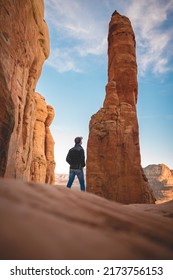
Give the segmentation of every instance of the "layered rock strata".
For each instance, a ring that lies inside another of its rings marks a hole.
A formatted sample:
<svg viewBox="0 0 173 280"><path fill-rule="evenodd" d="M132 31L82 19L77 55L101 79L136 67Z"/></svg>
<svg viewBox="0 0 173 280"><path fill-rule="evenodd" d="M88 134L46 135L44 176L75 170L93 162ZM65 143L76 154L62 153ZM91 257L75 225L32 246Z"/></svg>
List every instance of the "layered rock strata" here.
<svg viewBox="0 0 173 280"><path fill-rule="evenodd" d="M154 194L157 200L157 203L161 203L172 200L173 198L173 170L170 170L169 167L164 164L152 164L154 165L149 165L143 169L146 176L147 177Z"/></svg>
<svg viewBox="0 0 173 280"><path fill-rule="evenodd" d="M50 131L49 127L54 117L54 110L52 106L47 105L44 98L39 93L35 93L36 113L36 119L34 127L33 140L33 156L31 166L31 181L37 182L44 183L54 184L55 179L54 176L55 163L54 158L54 141Z"/></svg>
<svg viewBox="0 0 173 280"><path fill-rule="evenodd" d="M108 83L106 87L106 95L103 106L96 114L92 116L89 127L89 136L87 150L87 191L97 194L106 198L114 200L125 204L132 203L154 203L155 199L150 188L141 166L138 123L136 109L136 105L138 92L136 54L135 47L135 36L130 22L128 18L119 14L115 11L112 16L109 26L108 45Z"/></svg>
<svg viewBox="0 0 173 280"><path fill-rule="evenodd" d="M41 73L43 63L49 54L49 40L48 29L44 19L44 4L43 0L32 0L20 1L0 0L0 63L0 107L1 111L0 122L0 175L2 176L18 178L30 180L30 173L33 148L33 132L35 121L35 103L34 94L37 81Z"/></svg>

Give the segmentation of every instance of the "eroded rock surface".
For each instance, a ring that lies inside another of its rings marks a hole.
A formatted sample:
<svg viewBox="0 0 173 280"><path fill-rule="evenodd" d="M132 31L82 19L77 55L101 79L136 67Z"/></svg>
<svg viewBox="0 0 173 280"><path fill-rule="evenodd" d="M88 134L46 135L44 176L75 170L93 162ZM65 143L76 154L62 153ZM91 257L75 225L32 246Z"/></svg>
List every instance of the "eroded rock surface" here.
<svg viewBox="0 0 173 280"><path fill-rule="evenodd" d="M35 93L34 97L35 97L36 114L36 118L34 126L33 139L33 158L31 164L31 180L35 182L45 183L46 178L46 174L47 164L45 153L45 133L46 135L45 128L45 123L47 116L47 106L45 100L39 93Z"/></svg>
<svg viewBox="0 0 173 280"><path fill-rule="evenodd" d="M115 12L112 16L109 26L108 43L108 83L106 87L106 95L103 106L91 119L89 129L89 136L87 150L87 191L91 192L110 199L123 203L154 203L155 199L150 188L141 166L140 150L139 143L139 133L136 106L138 92L137 75L136 52L135 36L130 22L128 18Z"/></svg>
<svg viewBox="0 0 173 280"><path fill-rule="evenodd" d="M61 260L96 259L134 259L154 259L168 259L172 260L173 256L173 201L164 204L156 205L143 204L133 205L123 205L100 197L92 194L56 186L27 183L18 180L6 179L0 179L0 259L30 259L57 259Z"/></svg>
<svg viewBox="0 0 173 280"><path fill-rule="evenodd" d="M1 112L0 117L0 176L12 177L30 180L30 173L32 157L33 147L32 143L33 139L33 132L35 121L35 104L34 95L36 84L41 73L43 63L49 54L49 38L47 26L44 20L44 4L43 0L30 0L22 1L0 0L0 63L0 108Z"/></svg>
<svg viewBox="0 0 173 280"><path fill-rule="evenodd" d="M34 98L35 96L35 102L36 118L34 126L33 141L33 158L31 164L31 180L35 182L54 184L55 178L54 172L55 168L54 153L54 141L49 127L51 124L54 117L54 108L46 104L45 98L39 93L35 93Z"/></svg>
<svg viewBox="0 0 173 280"><path fill-rule="evenodd" d="M155 196L157 200L157 203L161 203L172 200L173 198L173 170L170 170L169 167L164 164L157 164L159 165L154 164L152 165L148 165L148 166L144 168L144 172L149 181L150 185L153 190Z"/></svg>
<svg viewBox="0 0 173 280"><path fill-rule="evenodd" d="M47 105L47 117L45 123L45 153L47 164L46 174L46 178L45 182L50 184L54 184L55 182L55 167L54 150L54 145L55 143L52 135L50 130L50 126L53 120L55 115L53 106Z"/></svg>

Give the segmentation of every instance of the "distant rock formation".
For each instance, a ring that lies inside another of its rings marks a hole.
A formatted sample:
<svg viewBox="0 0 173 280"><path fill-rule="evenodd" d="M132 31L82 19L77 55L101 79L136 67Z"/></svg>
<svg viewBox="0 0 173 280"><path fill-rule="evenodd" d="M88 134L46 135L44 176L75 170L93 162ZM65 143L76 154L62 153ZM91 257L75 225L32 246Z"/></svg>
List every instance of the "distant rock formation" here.
<svg viewBox="0 0 173 280"><path fill-rule="evenodd" d="M30 180L30 176L31 164L33 156L33 132L35 124L35 102L34 95L36 84L41 74L42 66L49 53L49 38L48 29L44 19L44 0L30 0L20 1L0 0L0 46L1 50L0 55L0 108L1 112L0 117L0 176L18 178Z"/></svg>
<svg viewBox="0 0 173 280"><path fill-rule="evenodd" d="M154 203L155 199L150 188L141 166L138 125L136 109L136 105L138 92L137 75L137 70L135 46L136 46L134 33L129 19L115 11L112 16L109 26L108 45L108 83L106 87L106 96L103 107L91 118L89 129L89 136L87 150L87 172L86 176L87 182L87 191L91 192L112 200L127 204L132 203Z"/></svg>
<svg viewBox="0 0 173 280"><path fill-rule="evenodd" d="M63 173L61 174L55 174L55 184L58 186L62 186L66 187L69 177L69 174L65 174ZM76 176L73 182L72 188L73 190L77 190L81 191L79 181L77 177L78 176ZM86 177L85 174L85 168L84 171L84 178Z"/></svg>
<svg viewBox="0 0 173 280"><path fill-rule="evenodd" d="M157 164L159 165L154 164L152 165L148 165L148 166L144 168L144 172L149 181L150 185L153 190L155 196L157 200L157 203L162 203L168 201L173 200L173 170L170 170L169 167L164 164Z"/></svg>
<svg viewBox="0 0 173 280"><path fill-rule="evenodd" d="M6 179L0 179L0 260L86 260L172 260L173 256L173 201L158 205L148 204L123 205L89 193L84 193L80 191L70 190L68 188L56 186L23 182L20 180Z"/></svg>

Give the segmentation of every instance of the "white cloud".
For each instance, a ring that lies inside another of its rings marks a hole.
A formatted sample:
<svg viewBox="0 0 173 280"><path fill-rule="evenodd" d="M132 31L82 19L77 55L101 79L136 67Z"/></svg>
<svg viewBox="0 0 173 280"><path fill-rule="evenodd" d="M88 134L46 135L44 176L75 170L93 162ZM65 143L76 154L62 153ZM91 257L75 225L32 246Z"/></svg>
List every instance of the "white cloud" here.
<svg viewBox="0 0 173 280"><path fill-rule="evenodd" d="M60 0L49 0L45 1L45 5L46 4L48 20L54 24L58 29L62 29L62 33L64 33L64 36L68 36L80 39L83 39L88 32L87 25L85 24L86 22L86 15L87 14L82 11L82 7L80 1ZM66 33L63 32L65 31Z"/></svg>
<svg viewBox="0 0 173 280"><path fill-rule="evenodd" d="M79 0L72 1L70 0L46 0L47 18L54 26L58 30L59 36L63 36L60 38L69 39L73 39L74 45L79 55L85 56L89 54L99 55L106 52L107 43L105 39L106 28L105 22L99 18L95 18L94 13L92 9L92 0L89 5L84 4L84 2Z"/></svg>
<svg viewBox="0 0 173 280"><path fill-rule="evenodd" d="M79 55L83 57L88 55L90 54L95 55L99 55L106 54L107 42L107 36L103 38L100 43L95 45L96 44L91 44L91 46L85 46L85 48L81 48L81 46L78 46L77 50L79 54Z"/></svg>
<svg viewBox="0 0 173 280"><path fill-rule="evenodd" d="M81 72L85 72L87 67L92 67L86 57L90 55L99 56L104 54L106 58L107 44L107 21L101 17L99 18L95 16L96 9L94 5L98 2L99 7L101 2L97 0L94 1L68 0L45 0L46 16L46 20L49 26L54 29L51 42L51 52L49 58L46 63L53 67L59 72L63 73L68 71ZM101 59L99 63L103 63Z"/></svg>
<svg viewBox="0 0 173 280"><path fill-rule="evenodd" d="M75 60L74 50L72 49L65 49L55 48L51 50L49 59L45 62L49 65L54 68L59 72L61 73L69 71L80 72L82 72L82 70L78 68L77 63Z"/></svg>
<svg viewBox="0 0 173 280"><path fill-rule="evenodd" d="M172 43L173 27L164 29L164 23L166 22L169 12L173 10L173 0L166 1L150 0L142 0L138 1L132 0L130 6L127 10L127 15L130 19L134 28L135 32L138 49L137 51L138 57L138 67L142 75L151 67L154 73L161 73L166 72L173 69L169 65L169 57L173 54L166 50L170 49L169 45Z"/></svg>
<svg viewBox="0 0 173 280"><path fill-rule="evenodd" d="M126 1L122 0L117 4L115 0L89 0L85 1L79 0L45 0L46 14L46 19L50 26L53 26L55 31L52 40L58 43L52 47L51 55L47 63L55 68L60 72L70 71L83 72L83 66L82 59L86 59L87 55L93 55L97 56L104 55L106 58L107 46L107 40L108 24L112 13L116 7L123 14L129 17L132 23L135 33L137 44L138 69L140 74L144 75L147 70L150 69L157 74L166 72L173 69L169 66L170 57L173 55L171 46L173 35L173 27L164 27L168 17L168 13L173 10L173 0L139 0L141 1L131 0Z"/></svg>

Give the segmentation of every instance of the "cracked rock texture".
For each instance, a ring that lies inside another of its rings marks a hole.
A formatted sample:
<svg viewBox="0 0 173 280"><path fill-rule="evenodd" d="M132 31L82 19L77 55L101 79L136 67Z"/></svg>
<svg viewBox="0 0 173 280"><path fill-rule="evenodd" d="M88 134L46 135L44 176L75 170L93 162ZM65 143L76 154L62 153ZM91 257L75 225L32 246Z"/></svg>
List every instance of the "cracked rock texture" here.
<svg viewBox="0 0 173 280"><path fill-rule="evenodd" d="M106 95L103 106L96 114L92 116L89 127L89 136L87 148L87 168L86 172L87 186L87 191L91 192L112 200L127 204L132 203L154 203L155 199L146 177L141 166L140 150L139 143L139 133L136 106L138 92L136 54L136 46L134 33L130 21L127 17L121 15L115 11L112 16L109 26L108 43L108 83L106 87Z"/></svg>
<svg viewBox="0 0 173 280"><path fill-rule="evenodd" d="M61 260L96 259L131 259L135 260L152 259L168 259L172 260L173 256L173 201L162 204L145 204L125 205L112 201L103 198L90 193L86 193L56 186L23 182L19 180L5 179L0 179L0 259L6 260L23 259L56 259Z"/></svg>
<svg viewBox="0 0 173 280"><path fill-rule="evenodd" d="M18 178L26 180L30 180L31 163L33 159L33 135L34 127L39 126L37 121L35 125L35 87L41 73L43 63L49 54L49 38L48 29L44 19L44 0L32 0L20 1L0 0L0 64L0 108L1 112L0 119L0 176ZM50 138L50 133L48 132L48 138Z"/></svg>

